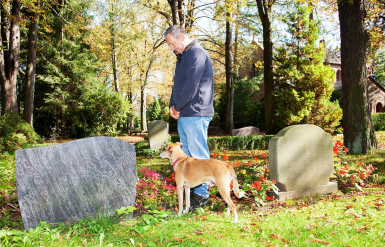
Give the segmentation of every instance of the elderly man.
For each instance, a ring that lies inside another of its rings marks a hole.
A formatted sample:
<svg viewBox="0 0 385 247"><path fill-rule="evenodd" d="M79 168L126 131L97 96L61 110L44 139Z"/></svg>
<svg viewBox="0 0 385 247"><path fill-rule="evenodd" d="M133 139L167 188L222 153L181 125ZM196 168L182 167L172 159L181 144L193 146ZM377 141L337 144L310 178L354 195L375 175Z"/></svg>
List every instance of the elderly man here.
<svg viewBox="0 0 385 247"><path fill-rule="evenodd" d="M164 34L165 39L171 50L177 54L177 59L174 78L174 85L171 96L170 103L170 116L178 120L178 132L180 136L180 142L183 144L182 149L187 155L199 159L209 159L210 156L207 144L207 133L209 124L214 114L213 100L214 96L214 87L212 62L208 54L197 41L190 38L184 29L177 25L168 28ZM194 210L207 204L209 195L208 187L205 183L193 189L194 193L191 197L191 209Z"/></svg>

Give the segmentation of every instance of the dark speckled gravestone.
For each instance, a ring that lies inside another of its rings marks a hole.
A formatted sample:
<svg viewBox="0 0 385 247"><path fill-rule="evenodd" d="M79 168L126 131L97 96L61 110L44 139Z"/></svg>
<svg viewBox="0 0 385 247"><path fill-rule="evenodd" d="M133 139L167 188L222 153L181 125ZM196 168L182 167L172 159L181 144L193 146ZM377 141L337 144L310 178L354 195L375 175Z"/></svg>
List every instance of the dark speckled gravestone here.
<svg viewBox="0 0 385 247"><path fill-rule="evenodd" d="M134 205L136 192L136 155L134 146L117 138L103 137L93 137L69 142L53 146L16 151L16 181L19 204L25 229L34 228L39 225L40 221L45 221L53 223L71 221L96 215L99 211L104 214L114 214L116 209Z"/></svg>

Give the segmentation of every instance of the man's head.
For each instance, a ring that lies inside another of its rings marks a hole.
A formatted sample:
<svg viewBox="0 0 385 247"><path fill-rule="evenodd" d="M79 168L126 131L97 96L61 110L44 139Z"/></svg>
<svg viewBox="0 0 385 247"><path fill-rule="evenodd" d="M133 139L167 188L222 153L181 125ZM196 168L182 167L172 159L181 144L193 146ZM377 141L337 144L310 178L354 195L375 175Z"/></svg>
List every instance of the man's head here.
<svg viewBox="0 0 385 247"><path fill-rule="evenodd" d="M175 25L168 28L167 29L164 33L164 35L165 39L171 50L179 54L182 54L187 45L191 42L191 40L185 30L178 25Z"/></svg>

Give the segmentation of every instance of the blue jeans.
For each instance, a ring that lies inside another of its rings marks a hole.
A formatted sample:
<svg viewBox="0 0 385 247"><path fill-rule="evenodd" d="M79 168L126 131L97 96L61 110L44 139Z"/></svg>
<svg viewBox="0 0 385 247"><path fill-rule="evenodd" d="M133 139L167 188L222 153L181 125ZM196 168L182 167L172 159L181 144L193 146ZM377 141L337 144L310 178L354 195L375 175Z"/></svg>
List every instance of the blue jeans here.
<svg viewBox="0 0 385 247"><path fill-rule="evenodd" d="M180 117L178 120L178 132L180 137L180 141L183 145L182 150L185 154L191 157L199 159L209 159L210 157L209 150L207 144L208 127L212 117ZM202 184L194 188L194 193L206 198L209 196L208 188L207 184Z"/></svg>

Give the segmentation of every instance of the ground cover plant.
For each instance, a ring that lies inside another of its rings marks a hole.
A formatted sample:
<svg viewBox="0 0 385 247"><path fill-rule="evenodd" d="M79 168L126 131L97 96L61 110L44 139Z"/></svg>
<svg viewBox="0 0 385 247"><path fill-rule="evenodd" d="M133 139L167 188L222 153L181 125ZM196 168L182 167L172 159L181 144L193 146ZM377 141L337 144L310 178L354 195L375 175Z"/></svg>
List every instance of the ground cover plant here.
<svg viewBox="0 0 385 247"><path fill-rule="evenodd" d="M12 154L0 155L0 174L8 186L1 186L1 216L0 245L9 246L166 246L230 246L237 244L244 246L359 246L371 245L380 246L385 245L384 201L384 173L385 151L380 151L366 155L348 155L340 137L334 137L335 172L332 178L338 181L341 190L335 194L282 202L274 201L266 195L266 191L275 189L274 182L269 180L268 159L268 150L233 151L229 150L213 150L210 155L215 159L220 159L233 165L237 173L241 189L246 192L246 197L240 200L233 198L239 212L240 224L231 224L231 216L226 213L227 207L214 187L210 188L211 197L209 206L199 213L193 213L180 217L176 217L177 205L174 176L169 161L151 156L137 156L138 174L136 207L119 209L116 215L110 216L101 215L71 223L52 225L42 222L39 227L26 233L23 229L18 209L14 178L14 159ZM380 147L384 142L385 132L377 132ZM128 220L122 216L134 212L134 219Z"/></svg>

